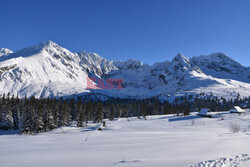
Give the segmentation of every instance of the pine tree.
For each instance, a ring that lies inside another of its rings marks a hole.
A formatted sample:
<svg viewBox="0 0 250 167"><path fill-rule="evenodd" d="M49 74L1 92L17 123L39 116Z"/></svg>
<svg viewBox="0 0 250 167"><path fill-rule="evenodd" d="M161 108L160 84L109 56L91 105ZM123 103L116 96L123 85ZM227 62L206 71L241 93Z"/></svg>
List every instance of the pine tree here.
<svg viewBox="0 0 250 167"><path fill-rule="evenodd" d="M65 126L69 124L71 120L70 110L70 106L68 105L67 101L64 101L62 105L63 105L62 110L60 113L59 122L60 120L60 126Z"/></svg>
<svg viewBox="0 0 250 167"><path fill-rule="evenodd" d="M42 104L38 104L38 107L34 117L34 130L32 130L36 133L39 133L43 131L45 129L46 132L45 126L44 128L43 115L43 108Z"/></svg>
<svg viewBox="0 0 250 167"><path fill-rule="evenodd" d="M122 105L124 112L124 114L123 114L125 118L128 118L128 108L126 104L124 104Z"/></svg>
<svg viewBox="0 0 250 167"><path fill-rule="evenodd" d="M115 111L115 116L116 118L120 118L121 116L121 108L119 104L116 104L115 107L116 108Z"/></svg>
<svg viewBox="0 0 250 167"><path fill-rule="evenodd" d="M27 106L25 107L21 118L22 118L20 131L22 132L20 133L25 133L32 134L34 127L33 129L34 125L34 114L32 108L31 110L29 104L26 103Z"/></svg>
<svg viewBox="0 0 250 167"><path fill-rule="evenodd" d="M84 119L85 115L84 117L85 110L84 112L85 108L81 101L79 101L77 105L78 110L77 108L78 111L76 112L78 113L77 116L77 126L79 127L83 127Z"/></svg>
<svg viewBox="0 0 250 167"><path fill-rule="evenodd" d="M58 102L58 127L64 126L67 124L65 123L66 117L65 119L66 115L65 114L67 109L66 106L67 105L65 101L63 102L61 98Z"/></svg>
<svg viewBox="0 0 250 167"><path fill-rule="evenodd" d="M85 122L86 126L87 126L89 119L90 121L90 116L92 109L92 104L89 100L89 103L88 101L86 105L85 116Z"/></svg>
<svg viewBox="0 0 250 167"><path fill-rule="evenodd" d="M144 119L145 120L146 120L147 110L145 102L142 102L141 106L142 104L141 109L142 115Z"/></svg>
<svg viewBox="0 0 250 167"><path fill-rule="evenodd" d="M52 114L54 119L54 123L55 127L58 127L59 125L59 106L57 100L52 98L51 100L50 98L50 105L52 108Z"/></svg>
<svg viewBox="0 0 250 167"><path fill-rule="evenodd" d="M75 98L74 97L70 99L69 110L70 110L70 114L72 118L72 120L76 120L77 111L75 105Z"/></svg>
<svg viewBox="0 0 250 167"><path fill-rule="evenodd" d="M76 115L77 127L82 127L83 125L83 120L81 119L82 111L82 104L80 99L78 99L77 104L77 114Z"/></svg>
<svg viewBox="0 0 250 167"><path fill-rule="evenodd" d="M142 103L141 102L136 105L134 106L133 104L133 109L134 107L136 114L137 112L137 119L141 119L142 115Z"/></svg>
<svg viewBox="0 0 250 167"><path fill-rule="evenodd" d="M44 131L48 131L53 129L57 126L54 124L54 120L52 112L52 106L50 105L50 101L48 100L47 99L45 103L46 103L45 111L44 109L43 113L44 112L43 118L44 126Z"/></svg>
<svg viewBox="0 0 250 167"><path fill-rule="evenodd" d="M3 104L1 108L2 108L1 111L2 109L1 116L1 120L0 129L8 130L10 129L14 129L14 121L10 107L10 104L9 99L7 99L5 104Z"/></svg>
<svg viewBox="0 0 250 167"><path fill-rule="evenodd" d="M15 130L19 129L20 113L19 105L19 101L18 94L16 98L15 99L14 94L11 99L10 105L10 109L12 113L14 125L14 129L17 129Z"/></svg>
<svg viewBox="0 0 250 167"><path fill-rule="evenodd" d="M101 103L99 101L97 104L97 113L96 111L97 117L97 121L98 123L102 122L103 118L103 107Z"/></svg>
<svg viewBox="0 0 250 167"><path fill-rule="evenodd" d="M110 108L109 120L112 120L110 121L114 120L114 112L115 108L114 110L114 104L112 104L111 103Z"/></svg>

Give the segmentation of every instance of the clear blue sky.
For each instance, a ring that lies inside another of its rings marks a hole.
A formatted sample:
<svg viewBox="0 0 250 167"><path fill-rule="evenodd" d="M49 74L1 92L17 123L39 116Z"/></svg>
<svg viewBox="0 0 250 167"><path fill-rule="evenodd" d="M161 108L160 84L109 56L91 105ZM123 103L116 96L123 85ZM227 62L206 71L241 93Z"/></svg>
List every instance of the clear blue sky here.
<svg viewBox="0 0 250 167"><path fill-rule="evenodd" d="M149 64L166 60L171 60L179 51L188 57L197 56L219 51L223 52L237 61L246 66L250 66L250 0L81 0L83 1L71 0L66 1L62 0L0 0L0 47L6 47L15 51L22 48L47 40L51 40L68 49L75 52L82 50L99 53L103 57L116 60L137 59Z"/></svg>

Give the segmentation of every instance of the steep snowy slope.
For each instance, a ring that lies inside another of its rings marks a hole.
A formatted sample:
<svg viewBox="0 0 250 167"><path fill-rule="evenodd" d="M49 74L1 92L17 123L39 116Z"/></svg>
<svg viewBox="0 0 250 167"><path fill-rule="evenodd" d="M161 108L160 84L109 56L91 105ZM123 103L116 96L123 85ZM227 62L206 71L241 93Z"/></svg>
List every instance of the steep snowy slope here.
<svg viewBox="0 0 250 167"><path fill-rule="evenodd" d="M219 53L215 53L208 55L210 56L205 56L203 55L198 57L194 57L191 59L192 63L193 63L201 68L201 69L206 75L210 75L217 78L228 79L232 79L244 82L250 82L250 68L244 67L240 64L237 62L226 56L225 54L218 52Z"/></svg>
<svg viewBox="0 0 250 167"><path fill-rule="evenodd" d="M18 94L22 97L26 95L29 96L33 95L37 97L43 97L51 95L60 96L77 93L85 91L87 74L82 67L79 66L79 62L78 55L74 54L67 50L50 41L27 48L23 49L12 54L8 55L8 57L1 57L5 60L0 61L0 83L1 81L0 89L1 93L5 93Z"/></svg>
<svg viewBox="0 0 250 167"><path fill-rule="evenodd" d="M89 75L96 76L100 77L111 72L113 70L118 70L118 68L114 65L113 65L112 61L109 61L103 58L97 54L95 53L88 53L84 51L82 51L78 53L80 60L80 65L84 67L87 71Z"/></svg>
<svg viewBox="0 0 250 167"><path fill-rule="evenodd" d="M213 94L230 98L236 97L238 92L243 96L250 96L250 67L245 67L221 53L216 53L206 56L187 58L180 54L174 57L172 61L168 61L157 63L151 66L144 64L140 61L136 60L118 61L109 61L95 53L88 53L84 51L73 53L51 41L47 41L21 50L13 53L9 50L1 50L2 54L0 58L0 94L4 93L19 94L21 97L33 95L37 97L81 95L88 93L95 93L118 97L145 97L158 96L167 97L171 95L177 96L182 95L206 93L208 94L213 93ZM90 90L86 89L87 84L86 77L94 77L106 79L110 78L115 79L123 79L123 89L102 90L104 89Z"/></svg>

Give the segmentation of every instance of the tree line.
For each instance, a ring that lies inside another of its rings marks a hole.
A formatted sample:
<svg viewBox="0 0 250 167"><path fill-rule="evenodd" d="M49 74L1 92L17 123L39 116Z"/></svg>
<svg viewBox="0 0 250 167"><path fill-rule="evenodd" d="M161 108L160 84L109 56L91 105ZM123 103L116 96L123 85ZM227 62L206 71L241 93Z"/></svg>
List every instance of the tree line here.
<svg viewBox="0 0 250 167"><path fill-rule="evenodd" d="M202 108L209 108L213 111L223 111L228 110L235 105L239 105L245 103L249 106L250 104L250 97L243 99L237 98L234 100L227 101L226 99L212 96L210 97L192 96L193 95L175 98L175 100L171 102L167 101L162 101L155 97L144 99L120 99L118 98L104 101L98 100L89 100L78 98L65 99L51 98L43 98L39 99L34 97L27 98L27 97L21 99L17 96L12 96L3 94L0 100L0 129L9 130L11 129L20 131L20 133L25 133L32 134L49 131L56 128L69 125L72 121L76 122L78 127L87 127L89 122L100 123L105 119L113 120L119 118L137 117L139 119L146 119L146 116L151 115L176 114L177 115L189 115L189 112L198 111Z"/></svg>

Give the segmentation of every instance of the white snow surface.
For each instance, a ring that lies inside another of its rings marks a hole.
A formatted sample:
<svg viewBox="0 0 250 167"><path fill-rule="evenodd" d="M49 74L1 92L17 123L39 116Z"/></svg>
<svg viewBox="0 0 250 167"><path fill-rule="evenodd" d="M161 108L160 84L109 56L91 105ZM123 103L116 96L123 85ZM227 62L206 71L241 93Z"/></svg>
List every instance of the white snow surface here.
<svg viewBox="0 0 250 167"><path fill-rule="evenodd" d="M221 96L229 99L237 97L238 92L243 97L250 97L250 67L245 67L220 52L205 56L204 55L192 58L188 58L179 53L172 61L168 61L157 63L151 66L143 63L138 60L116 61L111 61L104 58L95 53L88 53L84 51L74 53L66 49L51 41L47 41L18 51L14 53L5 49L1 51L3 55L0 58L0 94L6 93L17 94L21 97L25 96L29 97L33 95L37 97L82 95L91 92L96 92L100 94L117 97L134 97L136 98L158 96L164 98L169 94L174 96L205 93L206 94L212 93L217 96ZM101 78L124 79L123 89L119 90L114 89L110 90L99 89L94 91L86 89L86 77L94 77Z"/></svg>
<svg viewBox="0 0 250 167"><path fill-rule="evenodd" d="M15 131L0 131L0 166L7 167L30 167L34 166L39 167L49 166L58 167L78 167L82 166L93 167L117 167L121 166L126 167L150 167L154 166L161 167L177 167L190 166L194 167L201 166L207 167L210 166L217 167L244 166L250 163L250 112L249 110L244 114L230 114L227 112L216 113L220 116L216 118L208 118L196 116L195 114L184 117L175 117L174 115L148 116L146 120L139 120L135 118L130 118L118 119L114 121L106 121L106 126L103 131L98 131L99 124L92 124L87 128L78 128L73 125L72 126L59 128L52 131L35 135L21 135L15 134ZM230 131L230 124L240 124L240 130L237 134Z"/></svg>

